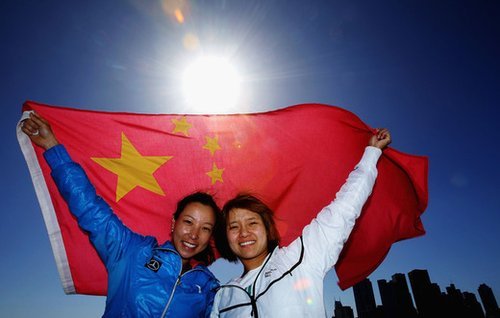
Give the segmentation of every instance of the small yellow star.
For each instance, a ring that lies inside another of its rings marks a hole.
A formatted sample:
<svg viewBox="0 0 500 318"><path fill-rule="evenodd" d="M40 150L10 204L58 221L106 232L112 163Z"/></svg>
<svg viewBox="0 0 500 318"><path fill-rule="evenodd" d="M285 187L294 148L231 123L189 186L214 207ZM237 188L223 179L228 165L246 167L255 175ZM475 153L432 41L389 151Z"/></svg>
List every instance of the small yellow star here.
<svg viewBox="0 0 500 318"><path fill-rule="evenodd" d="M172 122L175 126L173 131L171 132L174 133L181 133L185 135L185 136L189 136L188 134L188 130L191 128L192 124L188 122L185 116L183 116L180 120L178 119L173 119L171 120Z"/></svg>
<svg viewBox="0 0 500 318"><path fill-rule="evenodd" d="M211 179L211 181L212 185L216 183L218 181L223 182L222 176L223 172L226 169L219 169L214 162L213 165L212 170L206 173Z"/></svg>
<svg viewBox="0 0 500 318"><path fill-rule="evenodd" d="M216 151L221 149L220 145L218 143L218 136L213 137L215 138L208 137L210 136L205 136L207 142L203 147L203 149L205 149L209 150L212 156L213 156Z"/></svg>
<svg viewBox="0 0 500 318"><path fill-rule="evenodd" d="M116 192L116 203L133 189L138 186L158 194L165 195L153 174L159 167L172 158L172 156L142 156L132 144L123 132L122 135L121 158L90 158L94 161L106 169L112 172L118 176Z"/></svg>

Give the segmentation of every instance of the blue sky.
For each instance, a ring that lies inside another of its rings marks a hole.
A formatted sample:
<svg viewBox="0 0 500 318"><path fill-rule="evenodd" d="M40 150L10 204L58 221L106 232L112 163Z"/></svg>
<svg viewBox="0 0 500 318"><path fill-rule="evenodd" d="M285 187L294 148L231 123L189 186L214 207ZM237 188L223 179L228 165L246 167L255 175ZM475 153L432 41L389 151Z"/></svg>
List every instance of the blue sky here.
<svg viewBox="0 0 500 318"><path fill-rule="evenodd" d="M393 147L404 152L429 156L430 163L429 186L429 206L423 218L427 236L395 244L383 264L371 276L372 281L417 268L428 268L432 280L443 288L453 282L459 289L476 292L480 283L489 284L500 301L500 168L498 119L500 100L500 4L496 1L430 1L192 1L182 25L162 10L161 1L19 1L0 2L1 65L2 83L0 90L2 101L1 131L3 136L1 198L3 205L0 226L0 245L3 256L0 265L0 316L11 317L95 317L104 313L104 297L67 296L63 293L43 221L27 169L15 136L15 125L19 118L22 103L27 100L86 109L155 113L183 113L196 111L183 103L179 80L186 63L199 54L209 52L229 56L238 66L243 79L241 98L235 112L264 111L301 103L318 102L340 106L354 112L371 127L388 126L394 135ZM353 306L352 290L340 292L333 272L326 279L325 302L330 315L335 298ZM240 270L217 262L213 271L224 281ZM195 35L200 45L189 50L182 42L187 34Z"/></svg>

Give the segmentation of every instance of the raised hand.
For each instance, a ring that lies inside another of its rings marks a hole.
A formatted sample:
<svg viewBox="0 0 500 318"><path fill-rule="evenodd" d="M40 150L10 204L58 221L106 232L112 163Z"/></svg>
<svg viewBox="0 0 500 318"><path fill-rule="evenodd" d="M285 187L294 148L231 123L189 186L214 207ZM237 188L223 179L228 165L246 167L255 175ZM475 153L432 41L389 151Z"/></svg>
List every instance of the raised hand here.
<svg viewBox="0 0 500 318"><path fill-rule="evenodd" d="M30 138L32 142L46 150L58 144L59 144L51 128L49 123L43 118L36 113L32 112L26 120L22 121L21 128L24 133Z"/></svg>
<svg viewBox="0 0 500 318"><path fill-rule="evenodd" d="M383 149L392 142L391 136L389 130L385 128L378 128L377 130L376 128L376 132L370 139L368 145L371 146L377 147L381 149Z"/></svg>

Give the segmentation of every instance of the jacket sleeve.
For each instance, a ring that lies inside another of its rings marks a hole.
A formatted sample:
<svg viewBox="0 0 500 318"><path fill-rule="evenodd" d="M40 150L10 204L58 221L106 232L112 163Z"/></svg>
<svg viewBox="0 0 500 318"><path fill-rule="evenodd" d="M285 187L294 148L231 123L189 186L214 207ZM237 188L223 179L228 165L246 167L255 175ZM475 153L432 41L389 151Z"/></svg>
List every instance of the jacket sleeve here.
<svg viewBox="0 0 500 318"><path fill-rule="evenodd" d="M58 145L51 148L44 153L44 157L52 170L51 174L59 191L66 202L71 212L77 219L79 226L88 233L91 241L107 268L120 258L126 247L133 238L137 239L141 236L130 231L113 212L110 207L101 197L97 195L94 187L90 182L87 176L81 166L72 160L63 145Z"/></svg>
<svg viewBox="0 0 500 318"><path fill-rule="evenodd" d="M370 195L377 176L376 164L382 152L379 148L369 146L366 148L361 160L349 175L347 180L336 195L334 201L324 208L311 223L304 228L303 235L305 250L304 260L313 270L317 270L323 276L337 261L344 245L347 240L364 205Z"/></svg>

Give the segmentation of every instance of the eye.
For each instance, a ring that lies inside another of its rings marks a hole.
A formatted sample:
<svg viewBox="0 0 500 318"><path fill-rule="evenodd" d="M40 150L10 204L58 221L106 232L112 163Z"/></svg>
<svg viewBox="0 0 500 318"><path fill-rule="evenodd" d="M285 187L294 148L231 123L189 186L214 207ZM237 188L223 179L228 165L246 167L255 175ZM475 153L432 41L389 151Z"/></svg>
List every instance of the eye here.
<svg viewBox="0 0 500 318"><path fill-rule="evenodd" d="M202 230L206 232L211 233L212 232L212 228L208 227L203 227Z"/></svg>
<svg viewBox="0 0 500 318"><path fill-rule="evenodd" d="M183 222L188 225L192 225L194 223L192 221L188 219L184 219Z"/></svg>
<svg viewBox="0 0 500 318"><path fill-rule="evenodd" d="M234 230L238 229L238 226L236 225L229 225L228 228L230 230Z"/></svg>

